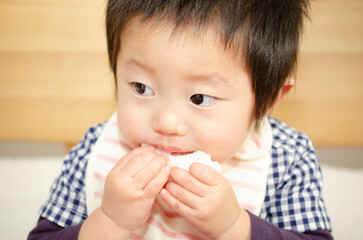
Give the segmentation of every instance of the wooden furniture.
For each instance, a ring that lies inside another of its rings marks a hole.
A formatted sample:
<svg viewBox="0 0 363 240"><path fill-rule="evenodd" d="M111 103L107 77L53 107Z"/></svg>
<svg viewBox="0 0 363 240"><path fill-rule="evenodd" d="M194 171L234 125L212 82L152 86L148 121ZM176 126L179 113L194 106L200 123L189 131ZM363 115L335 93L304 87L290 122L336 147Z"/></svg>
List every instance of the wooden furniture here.
<svg viewBox="0 0 363 240"><path fill-rule="evenodd" d="M51 1L41 0L2 0L0 6L0 141L44 141L63 142L69 145L76 143L91 125L106 120L115 109L115 98L112 73L109 69L107 58L104 24L106 0L55 0ZM314 3L312 11L312 22L308 23L300 57L295 90L271 113L294 127L307 133L317 146L363 146L363 0L319 0Z"/></svg>

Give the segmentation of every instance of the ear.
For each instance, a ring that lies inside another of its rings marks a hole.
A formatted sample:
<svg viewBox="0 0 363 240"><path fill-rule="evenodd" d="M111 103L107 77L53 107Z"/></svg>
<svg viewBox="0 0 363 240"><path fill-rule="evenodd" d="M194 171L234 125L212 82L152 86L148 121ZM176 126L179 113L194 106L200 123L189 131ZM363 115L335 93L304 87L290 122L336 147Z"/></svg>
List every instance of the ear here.
<svg viewBox="0 0 363 240"><path fill-rule="evenodd" d="M271 109L275 108L282 100L290 90L294 87L295 83L295 80L291 78L287 78L283 86L280 90L278 96L275 101Z"/></svg>

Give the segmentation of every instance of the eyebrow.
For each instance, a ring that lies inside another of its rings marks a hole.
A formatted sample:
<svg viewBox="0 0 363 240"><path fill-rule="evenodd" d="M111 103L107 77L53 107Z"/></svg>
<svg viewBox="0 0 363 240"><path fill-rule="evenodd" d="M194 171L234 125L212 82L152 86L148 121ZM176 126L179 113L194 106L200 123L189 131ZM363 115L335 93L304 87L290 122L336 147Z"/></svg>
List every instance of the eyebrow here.
<svg viewBox="0 0 363 240"><path fill-rule="evenodd" d="M155 72L152 68L135 59L131 59L126 62L127 65L135 66L147 72L147 73L154 74Z"/></svg>
<svg viewBox="0 0 363 240"><path fill-rule="evenodd" d="M188 77L186 77L192 81L206 82L206 83L217 86L225 86L229 84L229 81L223 77L216 73L213 73L204 75L203 74L199 75L188 75Z"/></svg>
<svg viewBox="0 0 363 240"><path fill-rule="evenodd" d="M229 84L229 81L217 73L213 73L209 74L187 74L185 78L191 81L205 82L212 85L219 86L225 86ZM140 61L136 60L137 59L132 58L125 63L132 66L135 66L141 69L150 74L154 74L155 70Z"/></svg>

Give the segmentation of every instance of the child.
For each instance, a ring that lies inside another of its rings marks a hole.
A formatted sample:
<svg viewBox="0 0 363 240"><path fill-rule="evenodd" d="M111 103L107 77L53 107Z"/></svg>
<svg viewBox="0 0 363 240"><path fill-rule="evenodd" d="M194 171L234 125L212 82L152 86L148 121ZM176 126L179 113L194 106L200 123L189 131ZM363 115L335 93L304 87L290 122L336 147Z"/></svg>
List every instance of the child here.
<svg viewBox="0 0 363 240"><path fill-rule="evenodd" d="M270 109L277 105L294 84L289 78L295 67L303 20L307 14L308 2L301 0L277 1L257 0L171 1L109 0L107 8L107 33L109 60L114 74L117 90L117 113L106 123L92 127L81 142L66 156L61 175L53 184L48 202L43 206L37 227L29 234L30 239L331 239L330 224L321 194L322 178L318 161L309 138L276 119L266 116ZM204 151L223 167L221 173L204 164L193 163L188 170L168 166L169 157L187 155L198 150Z"/></svg>

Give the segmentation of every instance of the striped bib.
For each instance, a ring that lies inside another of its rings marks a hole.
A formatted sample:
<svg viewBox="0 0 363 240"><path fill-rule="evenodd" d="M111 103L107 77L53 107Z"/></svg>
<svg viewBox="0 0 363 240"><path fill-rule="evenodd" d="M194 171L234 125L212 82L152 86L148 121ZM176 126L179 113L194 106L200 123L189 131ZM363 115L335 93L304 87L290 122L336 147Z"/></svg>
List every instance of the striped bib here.
<svg viewBox="0 0 363 240"><path fill-rule="evenodd" d="M259 134L250 131L241 151L235 154L233 158L221 164L222 169L221 173L231 184L241 208L245 209L257 215L260 213L266 192L266 185L268 170L271 161L270 152L272 141L272 134L271 127L266 117L262 122ZM88 162L86 174L86 202L88 216L101 205L103 194L105 180L108 173L120 158L121 158L130 151L127 144L124 143L117 124L117 114L115 113L106 124L93 149ZM190 226L185 219L175 212L158 196L152 208L151 215L145 224L131 234L130 239L155 239L159 240L164 239L206 239Z"/></svg>

